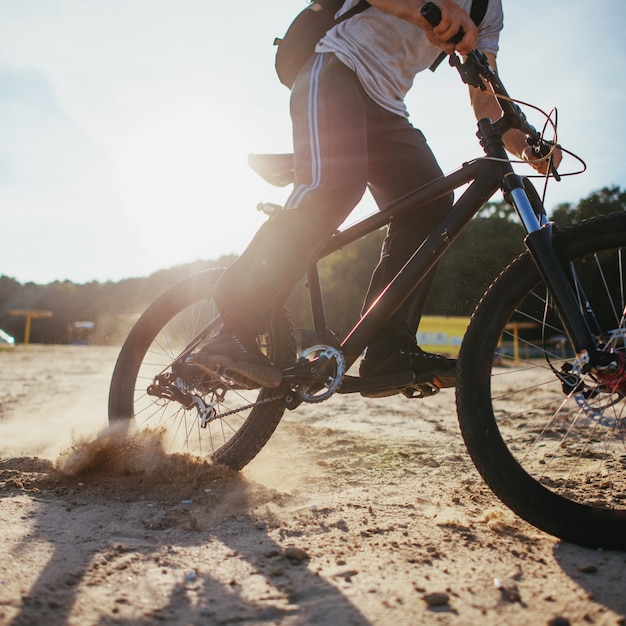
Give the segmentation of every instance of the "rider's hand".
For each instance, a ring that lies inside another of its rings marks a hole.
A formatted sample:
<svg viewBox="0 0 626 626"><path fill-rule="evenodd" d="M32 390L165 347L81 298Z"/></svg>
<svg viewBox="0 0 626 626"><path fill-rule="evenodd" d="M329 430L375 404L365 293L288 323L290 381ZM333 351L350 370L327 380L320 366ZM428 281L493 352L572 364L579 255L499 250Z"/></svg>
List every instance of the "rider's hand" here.
<svg viewBox="0 0 626 626"><path fill-rule="evenodd" d="M445 50L448 54L452 54L456 50L463 55L467 55L475 48L478 38L478 30L469 14L451 0L436 0L436 4L440 8L442 16L440 23L434 29L425 19L420 25L431 43ZM461 28L464 34L462 40L456 44L448 42L459 32Z"/></svg>
<svg viewBox="0 0 626 626"><path fill-rule="evenodd" d="M538 172L543 175L548 174L549 161L546 159L539 160L539 158L534 154L533 150L529 145L522 152L522 159L528 163ZM552 153L552 166L557 169L562 160L562 152L557 146Z"/></svg>
<svg viewBox="0 0 626 626"><path fill-rule="evenodd" d="M462 55L467 55L474 49L478 38L478 30L468 13L461 8L452 0L434 0L441 12L441 22L434 28L421 14L421 10L425 3L425 0L369 0L370 4L381 11L395 16L417 25L423 30L431 43L443 49L449 54L454 53L455 49ZM462 40L456 44L448 42L457 34L461 28L464 34Z"/></svg>

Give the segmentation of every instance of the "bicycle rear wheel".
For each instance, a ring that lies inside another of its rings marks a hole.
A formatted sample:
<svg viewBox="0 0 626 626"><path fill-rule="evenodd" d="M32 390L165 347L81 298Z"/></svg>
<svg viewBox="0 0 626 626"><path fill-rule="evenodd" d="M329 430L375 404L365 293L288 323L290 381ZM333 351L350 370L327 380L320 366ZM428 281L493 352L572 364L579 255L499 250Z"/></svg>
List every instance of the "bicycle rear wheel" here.
<svg viewBox="0 0 626 626"><path fill-rule="evenodd" d="M619 371L598 375L584 374L564 331L544 283L528 252L512 263L492 285L475 311L461 348L457 389L457 405L460 427L470 455L487 484L506 505L536 527L568 541L589 546L619 549L626 548L626 374L625 370L626 330L625 322L626 290L626 215L618 214L581 223L554 235L555 248L572 281L582 309L585 299L590 303L596 319L590 318L599 347L617 352L620 363Z"/></svg>
<svg viewBox="0 0 626 626"><path fill-rule="evenodd" d="M175 285L159 297L140 318L131 331L122 348L113 373L109 396L109 421L113 424L123 422L142 428L162 430L169 450L210 457L213 461L237 470L241 469L257 455L275 430L285 410L279 389L247 389L233 381L218 380L178 361L177 357L204 328L205 334L203 343L217 332L221 324L213 298L214 287L223 270L210 270L193 276ZM294 331L288 311L284 308L275 317L267 334L258 337L260 347L279 368L295 362L296 346Z"/></svg>

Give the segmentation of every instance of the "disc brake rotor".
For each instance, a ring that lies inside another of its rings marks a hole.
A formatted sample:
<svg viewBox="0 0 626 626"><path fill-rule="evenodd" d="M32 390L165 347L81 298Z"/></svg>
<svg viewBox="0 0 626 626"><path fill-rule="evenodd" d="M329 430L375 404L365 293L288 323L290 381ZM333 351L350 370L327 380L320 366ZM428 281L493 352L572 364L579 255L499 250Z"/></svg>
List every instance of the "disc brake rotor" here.
<svg viewBox="0 0 626 626"><path fill-rule="evenodd" d="M620 329L610 333L610 344L613 349L622 348L619 352L621 362L620 371L615 373L597 372L593 377L585 376L582 365L577 358L572 366L571 373L580 381L586 383L580 386L586 389L576 390L573 394L574 400L585 416L603 426L610 428L621 428L626 424L626 416L619 410L608 411L611 407L615 407L626 399L626 377L624 373L625 359L623 350L624 330Z"/></svg>

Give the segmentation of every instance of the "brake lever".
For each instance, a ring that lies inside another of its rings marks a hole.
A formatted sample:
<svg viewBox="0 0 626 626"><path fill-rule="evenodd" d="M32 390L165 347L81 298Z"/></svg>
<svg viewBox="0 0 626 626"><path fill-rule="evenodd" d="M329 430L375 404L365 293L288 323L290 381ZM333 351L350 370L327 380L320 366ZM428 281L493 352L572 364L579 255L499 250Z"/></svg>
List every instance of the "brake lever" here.
<svg viewBox="0 0 626 626"><path fill-rule="evenodd" d="M464 83L471 86L479 89L484 92L487 88L482 78L485 68L489 68L487 57L481 52L474 50L468 55L467 60L463 63L457 54L450 55L449 62L450 66L456 68Z"/></svg>
<svg viewBox="0 0 626 626"><path fill-rule="evenodd" d="M548 161L549 170L549 174L554 178L556 182L561 182L562 178L558 172L556 167L553 162L552 156L551 155Z"/></svg>
<svg viewBox="0 0 626 626"><path fill-rule="evenodd" d="M553 147L549 144L535 137L527 136L527 143L531 148L534 156L538 158L543 158L549 155ZM549 163L550 175L552 175L557 182L560 182L562 179L553 163L550 157Z"/></svg>

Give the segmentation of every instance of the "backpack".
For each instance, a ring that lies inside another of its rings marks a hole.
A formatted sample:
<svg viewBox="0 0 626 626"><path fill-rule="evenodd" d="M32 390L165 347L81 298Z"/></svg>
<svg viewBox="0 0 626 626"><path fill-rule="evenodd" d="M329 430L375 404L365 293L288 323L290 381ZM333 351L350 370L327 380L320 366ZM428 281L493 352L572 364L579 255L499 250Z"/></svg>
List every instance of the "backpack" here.
<svg viewBox="0 0 626 626"><path fill-rule="evenodd" d="M366 0L362 0L351 9L335 20L335 15L344 3L344 0L316 0L299 13L289 27L283 38L276 38L273 44L278 46L276 54L275 67L281 83L291 89L299 72L314 51L317 44L329 29L341 22L366 9L370 6Z"/></svg>
<svg viewBox="0 0 626 626"><path fill-rule="evenodd" d="M275 66L280 82L291 89L299 72L314 51L317 44L330 28L370 7L369 1L361 0L351 9L336 19L335 14L343 5L345 0L315 0L298 14L287 30L283 38L276 38L273 44L278 46L276 54ZM473 0L470 15L476 26L480 25L486 13L488 0ZM433 72L447 55L444 51L431 66Z"/></svg>

